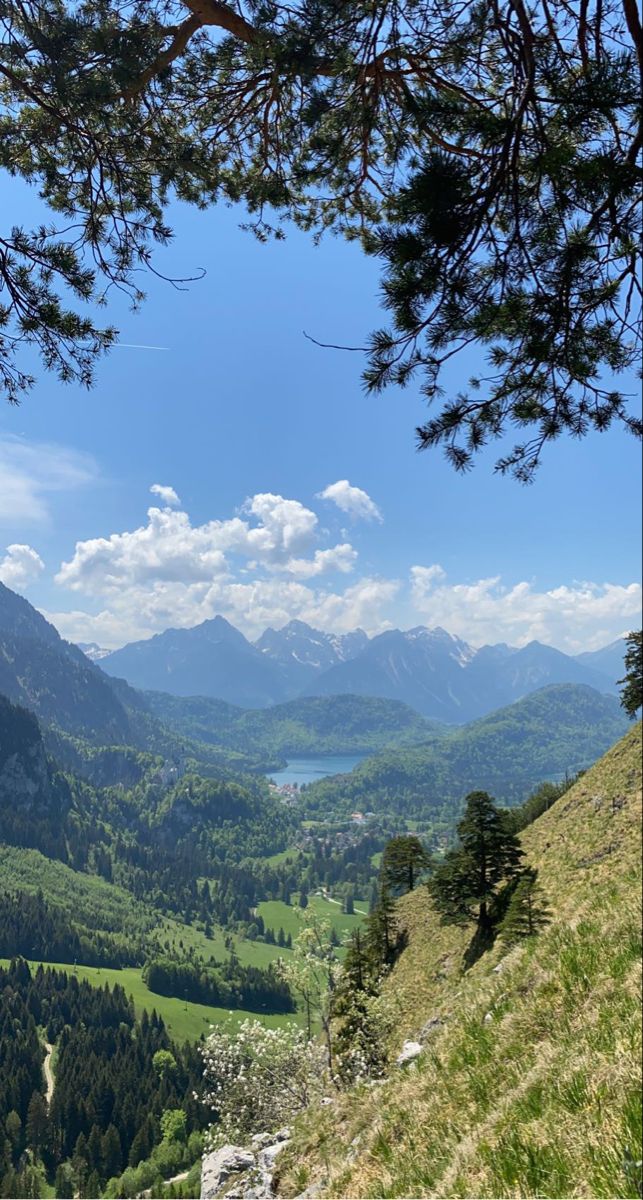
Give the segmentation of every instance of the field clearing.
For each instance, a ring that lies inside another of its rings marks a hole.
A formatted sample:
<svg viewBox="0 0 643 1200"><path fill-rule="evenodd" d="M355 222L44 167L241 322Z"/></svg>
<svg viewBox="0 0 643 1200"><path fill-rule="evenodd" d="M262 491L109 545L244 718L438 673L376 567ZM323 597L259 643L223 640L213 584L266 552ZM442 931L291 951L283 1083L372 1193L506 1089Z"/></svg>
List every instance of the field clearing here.
<svg viewBox="0 0 643 1200"><path fill-rule="evenodd" d="M219 961L225 961L231 952L226 948L225 941L226 934L218 927L209 938L203 931L193 926L186 926L177 921L166 920L158 931L162 942L168 941L174 952L181 953L181 941L184 951L192 948L206 959L212 956ZM288 953L287 949L238 937L232 934L232 946L242 965L265 968Z"/></svg>
<svg viewBox="0 0 643 1200"><path fill-rule="evenodd" d="M292 847L269 856L265 857L262 861L272 866L277 866L290 859L294 861L298 852L296 849Z"/></svg>
<svg viewBox="0 0 643 1200"><path fill-rule="evenodd" d="M113 969L101 967L72 966L58 963L42 963L29 961L30 968L36 969L40 965L54 969L87 981L96 987L120 985L133 999L138 1017L146 1009L150 1014L154 1008L163 1019L170 1035L176 1042L197 1041L203 1035L207 1035L210 1025L224 1023L237 1024L248 1018L257 1019L270 1028L281 1027L300 1019L299 1014L285 1015L281 1014L275 1015L203 1005L152 993L143 982L140 969L135 968ZM9 966L9 959L0 959L0 965Z"/></svg>
<svg viewBox="0 0 643 1200"><path fill-rule="evenodd" d="M281 901L264 901L258 905L257 912L263 918L266 928L272 928L276 934L281 926L286 934L290 933L294 939L301 930L303 914L311 912L330 921L331 925L342 938L354 930L363 921L364 916L359 913L349 915L342 912L341 905L327 900L320 896L309 896L309 904L305 911L296 904L288 905ZM366 909L367 904L363 901L355 899L356 907Z"/></svg>

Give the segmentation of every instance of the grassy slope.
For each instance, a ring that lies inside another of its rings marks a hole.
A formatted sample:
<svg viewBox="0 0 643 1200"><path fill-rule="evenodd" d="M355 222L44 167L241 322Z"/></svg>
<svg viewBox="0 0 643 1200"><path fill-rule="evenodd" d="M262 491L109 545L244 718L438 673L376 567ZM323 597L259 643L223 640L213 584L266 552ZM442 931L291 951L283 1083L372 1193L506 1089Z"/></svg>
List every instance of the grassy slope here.
<svg viewBox="0 0 643 1200"><path fill-rule="evenodd" d="M78 872L58 860L47 858L36 850L0 845L0 889L33 893L41 889L50 903L61 909L74 921L93 929L124 934L153 930L158 918L151 908L117 885L112 884L97 876Z"/></svg>
<svg viewBox="0 0 643 1200"><path fill-rule="evenodd" d="M411 942L390 979L389 992L398 1011L399 1039L417 1032L430 1017L441 1016L445 1024L430 1041L414 1072L397 1072L381 1086L348 1094L334 1105L303 1116L281 1166L280 1194L295 1195L313 1180L321 1181L320 1196L369 1197L638 1196L636 1174L627 1155L640 1160L640 771L641 729L638 725L522 836L527 856L538 869L553 912L553 923L537 939L504 955L499 944L464 976L460 964L468 933L439 925L423 888L401 903Z"/></svg>

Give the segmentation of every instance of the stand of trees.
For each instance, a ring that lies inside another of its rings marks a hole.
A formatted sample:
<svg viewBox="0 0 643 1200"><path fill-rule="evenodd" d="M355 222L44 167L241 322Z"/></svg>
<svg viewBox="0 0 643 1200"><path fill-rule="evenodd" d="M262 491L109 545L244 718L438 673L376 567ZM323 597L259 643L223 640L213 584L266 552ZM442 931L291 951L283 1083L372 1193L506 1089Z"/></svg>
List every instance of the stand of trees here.
<svg viewBox="0 0 643 1200"><path fill-rule="evenodd" d="M144 940L129 939L126 943L109 935L75 927L64 912L47 902L41 892L34 894L21 891L16 893L0 892L0 958L18 957L57 963L82 963L89 966L101 966L118 968L140 964L144 953Z"/></svg>
<svg viewBox="0 0 643 1200"><path fill-rule="evenodd" d="M94 1197L100 1194L107 1179L147 1156L162 1134L161 1121L165 1110L180 1108L185 1114L187 1132L205 1128L206 1112L194 1097L201 1087L202 1065L197 1046L176 1047L169 1039L162 1020L155 1012L136 1020L132 1004L121 987L95 988L73 976L42 967L32 972L24 960L16 959L0 973L0 1127L6 1134L0 1145L1 1190L3 1195L33 1195L39 1192L19 1190L34 1183L20 1177L27 1148L51 1170L66 1163L62 1174L71 1180L75 1196ZM45 1103L43 1067L44 1049L38 1028L56 1048L55 1089L49 1106Z"/></svg>
<svg viewBox="0 0 643 1200"><path fill-rule="evenodd" d="M625 677L617 682L622 685L621 696L621 704L629 716L634 719L643 706L643 631L629 633L626 639L626 651L624 659Z"/></svg>
<svg viewBox="0 0 643 1200"><path fill-rule="evenodd" d="M143 977L150 991L203 1004L274 1013L294 1012L295 1005L287 985L272 967L265 969L249 966L242 966L236 958L232 957L224 963L209 965L202 962L190 963L178 962L170 958L155 959L144 966Z"/></svg>

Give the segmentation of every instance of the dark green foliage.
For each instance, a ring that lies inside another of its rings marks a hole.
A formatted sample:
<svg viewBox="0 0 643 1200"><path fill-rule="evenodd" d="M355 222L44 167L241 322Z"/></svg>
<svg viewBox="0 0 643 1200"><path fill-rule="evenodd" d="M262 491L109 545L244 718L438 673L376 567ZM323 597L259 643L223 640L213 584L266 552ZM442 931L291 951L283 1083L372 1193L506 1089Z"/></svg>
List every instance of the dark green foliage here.
<svg viewBox="0 0 643 1200"><path fill-rule="evenodd" d="M545 779L559 779L591 764L627 731L627 722L615 698L600 694L586 685L563 684L546 687L509 706L461 728L411 747L381 753L365 760L351 774L322 780L301 792L307 814L349 813L362 805L379 812L430 817L450 831L454 817L466 792L478 787L492 792L503 804L516 804Z"/></svg>
<svg viewBox="0 0 643 1200"><path fill-rule="evenodd" d="M337 1021L337 1030L335 1038L335 1060L341 1077L345 1083L349 1083L357 1076L376 1076L383 1072L386 1058L370 1002L378 993L379 979L367 940L358 928L353 934L347 950L340 979L333 997L333 1016Z"/></svg>
<svg viewBox="0 0 643 1200"><path fill-rule="evenodd" d="M15 893L0 892L0 958L22 957L35 960L68 963L80 962L90 966L120 967L139 964L143 948L133 940L126 946L113 937L72 923L64 912L48 903L41 892L33 894L23 891Z"/></svg>
<svg viewBox="0 0 643 1200"><path fill-rule="evenodd" d="M371 967L376 977L390 970L403 948L403 938L399 928L394 897L386 886L380 886L377 903L367 917L365 930L364 943Z"/></svg>
<svg viewBox="0 0 643 1200"><path fill-rule="evenodd" d="M321 0L303 4L171 5L155 0L133 16L114 0L94 3L16 3L2 50L1 167L33 185L57 219L34 229L15 227L3 237L1 378L11 401L33 382L19 355L33 348L62 381L91 382L94 362L116 336L85 316L85 305L115 288L141 300L138 271L171 236L164 213L170 197L202 207L221 201L245 204L251 229L263 241L289 219L314 234L333 228L384 259L384 299L392 314L393 328L372 335L366 385L405 384L419 371L429 401L440 394L443 363L472 342L482 348L486 362L468 392L449 397L438 415L420 430L420 445L444 444L451 463L463 469L481 446L513 429L522 440L497 465L529 480L545 443L565 432L578 437L616 421L640 434L640 422L628 412L621 381L637 354L639 84L636 42L641 27L627 5L531 6L501 0L491 19L485 4L453 10L434 0L405 0L392 10L386 0Z"/></svg>
<svg viewBox="0 0 643 1200"><path fill-rule="evenodd" d="M528 868L519 877L514 887L508 907L500 928L500 935L503 941L510 946L525 938L533 936L549 923L551 916L542 888L537 881L538 872L532 868Z"/></svg>
<svg viewBox="0 0 643 1200"><path fill-rule="evenodd" d="M479 931L489 930L491 922L489 908L501 882L514 876L520 869L522 854L517 837L510 830L503 811L497 807L487 792L473 792L466 799L465 814L457 827L459 845L447 854L444 860L435 870L427 885L436 906L446 923L463 924L475 920Z"/></svg>
<svg viewBox="0 0 643 1200"><path fill-rule="evenodd" d="M143 696L152 713L168 726L197 742L209 744L228 754L233 769L233 753L239 757L238 767L274 770L289 756L329 754L371 753L389 745L417 741L431 731L432 723L401 702L374 697L349 695L308 697L262 709L246 711L220 700L202 696L181 697L147 690Z"/></svg>
<svg viewBox="0 0 643 1200"><path fill-rule="evenodd" d="M626 639L626 651L624 659L625 673L624 678L618 681L621 686L621 704L628 716L634 719L643 705L643 631L629 633Z"/></svg>
<svg viewBox="0 0 643 1200"><path fill-rule="evenodd" d="M208 1115L194 1097L201 1084L202 1064L197 1047L178 1047L170 1043L162 1021L153 1013L136 1022L131 1002L120 987L97 989L73 976L40 967L33 973L23 960L14 960L9 968L0 971L0 1125L11 1132L10 1162L1 1185L1 1195L24 1196L41 1193L19 1190L10 1171L20 1165L25 1144L46 1159L56 1171L56 1195L100 1196L106 1178L116 1173L139 1148L148 1153L160 1137L160 1120L165 1109L181 1108L186 1114L188 1132L204 1128ZM54 1094L48 1110L44 1097L43 1048L38 1032L39 1025L57 1049ZM177 1069L161 1077L153 1064L158 1051L171 1051ZM70 1169L75 1187L73 1194L69 1188Z"/></svg>
<svg viewBox="0 0 643 1200"><path fill-rule="evenodd" d="M419 877L429 865L430 857L421 840L415 835L393 837L387 844L382 855L380 873L384 888L394 895L400 895L413 890Z"/></svg>
<svg viewBox="0 0 643 1200"><path fill-rule="evenodd" d="M272 968L262 969L250 966L244 967L234 957L223 963L207 964L202 962L190 963L179 963L169 958L150 961L144 968L143 977L150 991L167 996L173 996L202 1004L267 1012L282 1013L294 1011L294 1004L287 985L279 977Z"/></svg>

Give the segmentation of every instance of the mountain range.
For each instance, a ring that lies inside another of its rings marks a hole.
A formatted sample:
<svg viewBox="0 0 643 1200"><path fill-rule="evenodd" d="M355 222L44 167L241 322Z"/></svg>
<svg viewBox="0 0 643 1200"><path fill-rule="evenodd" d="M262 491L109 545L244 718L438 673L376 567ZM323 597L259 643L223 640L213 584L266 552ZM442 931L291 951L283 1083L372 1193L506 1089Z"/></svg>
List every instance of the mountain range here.
<svg viewBox="0 0 643 1200"><path fill-rule="evenodd" d="M340 637L321 632L300 621L292 621L280 630L268 628L254 644L220 615L191 629L172 629L101 656L100 665L108 674L124 678L134 687L182 696L202 695L247 708L263 708L303 696L358 695L391 699L407 704L426 717L460 725L545 686L562 683L584 684L602 692L616 693L616 681L622 671L622 639L600 650L573 657L535 640L520 649L499 643L476 649L441 628L430 629L420 626L407 631L389 630L370 639L361 628Z"/></svg>

